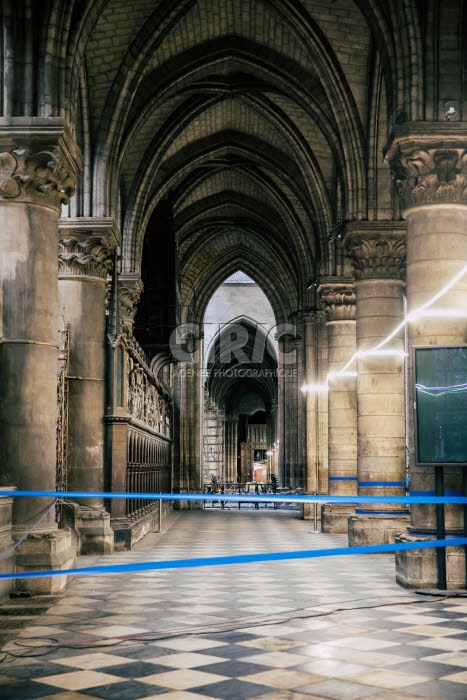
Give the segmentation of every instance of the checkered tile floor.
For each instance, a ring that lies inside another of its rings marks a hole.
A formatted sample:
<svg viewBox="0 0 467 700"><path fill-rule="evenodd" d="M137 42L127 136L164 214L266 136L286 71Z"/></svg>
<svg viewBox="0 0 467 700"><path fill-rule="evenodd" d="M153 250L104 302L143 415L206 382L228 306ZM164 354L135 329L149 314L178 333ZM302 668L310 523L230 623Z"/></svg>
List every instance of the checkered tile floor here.
<svg viewBox="0 0 467 700"><path fill-rule="evenodd" d="M115 575L74 578L64 595L52 600L37 598L25 602L14 601L0 609L2 625L12 637L2 648L11 653L0 665L0 697L4 700L90 700L140 700L163 696L165 700L237 699L310 700L314 698L399 700L403 698L467 698L467 598L434 599L403 591L394 582L394 556L379 554ZM184 512L163 535L152 535L132 552L122 552L108 557L82 558L79 564L122 563L148 560L344 546L346 537L312 533L311 523L299 520L296 513L276 511L205 511Z"/></svg>

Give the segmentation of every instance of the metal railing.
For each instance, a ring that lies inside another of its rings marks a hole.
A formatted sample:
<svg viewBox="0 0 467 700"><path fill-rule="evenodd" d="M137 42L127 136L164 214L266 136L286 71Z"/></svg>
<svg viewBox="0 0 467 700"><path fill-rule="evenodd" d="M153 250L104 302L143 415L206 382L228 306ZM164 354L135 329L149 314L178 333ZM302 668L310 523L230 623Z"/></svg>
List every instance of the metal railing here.
<svg viewBox="0 0 467 700"><path fill-rule="evenodd" d="M228 508L233 504L227 504L222 499L222 495L239 495L244 494L250 496L264 496L265 494L280 495L299 494L303 492L302 489L291 489L283 487L278 487L276 483L271 482L263 483L247 482L249 483L238 483L220 482L218 481L213 483L209 482L204 484L203 494L213 494L213 501L205 501L202 507L207 508L219 507L223 509L227 506ZM273 503L263 502L254 503L244 501L243 505L249 508L259 509L260 507L277 509L282 507L281 503L277 501ZM297 509L296 505L287 504L288 508L292 507ZM242 507L242 502L238 501L238 509Z"/></svg>

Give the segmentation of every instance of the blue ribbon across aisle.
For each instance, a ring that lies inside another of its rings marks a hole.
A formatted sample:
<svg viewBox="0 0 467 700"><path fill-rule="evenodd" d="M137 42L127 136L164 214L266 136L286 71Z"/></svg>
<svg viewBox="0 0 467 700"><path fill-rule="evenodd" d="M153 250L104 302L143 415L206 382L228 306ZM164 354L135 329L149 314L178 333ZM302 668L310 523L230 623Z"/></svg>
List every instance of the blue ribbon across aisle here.
<svg viewBox="0 0 467 700"><path fill-rule="evenodd" d="M123 573L200 567L315 558L320 557L367 554L374 554L407 550L431 549L440 547L467 546L467 537L451 537L448 539L348 547L239 555L157 561L117 565L108 565L93 567L80 567L63 570L33 571L0 574L0 580L11 579L26 579L68 575L96 575L112 573L119 574ZM230 502L282 502L286 501L298 503L343 503L350 504L373 503L403 503L409 505L413 503L422 503L467 504L467 496L434 496L430 494L414 496L337 496L289 495L279 496L269 495L259 496L214 494L130 493L96 492L12 491L0 490L0 496L29 497L50 497L55 499L74 498L139 498L164 501L210 501L214 499Z"/></svg>

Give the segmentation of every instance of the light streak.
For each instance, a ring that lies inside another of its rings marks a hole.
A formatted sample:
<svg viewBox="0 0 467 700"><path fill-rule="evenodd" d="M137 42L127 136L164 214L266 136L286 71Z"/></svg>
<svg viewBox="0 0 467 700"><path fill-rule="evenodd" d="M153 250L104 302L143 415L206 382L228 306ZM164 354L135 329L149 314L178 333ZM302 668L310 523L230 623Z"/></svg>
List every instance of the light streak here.
<svg viewBox="0 0 467 700"><path fill-rule="evenodd" d="M356 356L359 360L366 357L395 357L403 359L409 355L401 350L382 349L380 350L369 349L364 351L357 351Z"/></svg>
<svg viewBox="0 0 467 700"><path fill-rule="evenodd" d="M357 377L358 373L355 371L348 371L341 370L337 371L333 371L329 372L327 376L328 380L333 380L340 377L344 378Z"/></svg>
<svg viewBox="0 0 467 700"><path fill-rule="evenodd" d="M422 384L415 384L415 387L418 392L429 395L435 398L438 398L444 395L456 393L460 393L467 390L467 383L464 384L447 386L433 387L427 387ZM440 392L438 393L431 393L433 392Z"/></svg>
<svg viewBox="0 0 467 700"><path fill-rule="evenodd" d="M418 320L422 318L445 318L450 319L454 318L463 319L467 319L467 312L449 309L436 308L438 309L428 310L419 313L416 318L411 320Z"/></svg>
<svg viewBox="0 0 467 700"><path fill-rule="evenodd" d="M328 391L328 385L327 383L325 384L311 384L305 385L301 387L301 390L305 392L310 392L323 393Z"/></svg>
<svg viewBox="0 0 467 700"><path fill-rule="evenodd" d="M449 291L453 288L458 281L467 273L467 263L451 279L451 280L426 302L418 308L407 314L405 318L399 323L387 337L368 350L354 353L341 370L335 371L327 375L327 380L339 377L356 376L358 373L349 374L348 370L359 357L377 356L384 347L405 328L408 323L418 320L424 317L438 317L438 314L444 317L449 317L454 318L467 316L461 312L451 311L448 314L445 310L439 309L435 309L427 315L426 311ZM309 384L302 387L302 391L309 391L308 387L314 387L310 390L315 392L318 385ZM320 386L327 386L327 383Z"/></svg>

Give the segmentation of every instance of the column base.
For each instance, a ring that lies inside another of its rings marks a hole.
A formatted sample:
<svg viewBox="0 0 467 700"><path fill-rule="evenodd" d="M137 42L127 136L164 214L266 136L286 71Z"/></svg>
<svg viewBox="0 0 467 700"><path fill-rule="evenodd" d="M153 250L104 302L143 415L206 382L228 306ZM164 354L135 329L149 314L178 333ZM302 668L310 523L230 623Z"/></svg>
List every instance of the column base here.
<svg viewBox="0 0 467 700"><path fill-rule="evenodd" d="M348 520L350 516L354 515L355 511L355 506L347 505L326 504L321 507L321 532L325 533L342 534L348 534Z"/></svg>
<svg viewBox="0 0 467 700"><path fill-rule="evenodd" d="M410 522L410 517L407 515L396 514L392 515L352 515L348 521L348 547L371 545L374 544L383 544L394 543L397 535L405 532Z"/></svg>
<svg viewBox="0 0 467 700"><path fill-rule="evenodd" d="M111 523L115 539L115 551L131 550L137 542L150 533L160 532L159 527L160 522L164 523L172 509L170 503L163 501L161 514L159 514L159 503L141 515L133 519L129 516L118 518L112 518Z"/></svg>
<svg viewBox="0 0 467 700"><path fill-rule="evenodd" d="M80 505L78 513L78 528L81 538L81 554L111 554L114 550L114 532L110 525L110 514L102 509L90 509Z"/></svg>
<svg viewBox="0 0 467 700"><path fill-rule="evenodd" d="M72 568L75 563L75 552L72 546L71 532L67 529L59 529L30 535L16 550L16 569L17 573L50 570L63 570L65 575L32 579L16 579L16 591L28 591L38 595L53 595L63 590L67 582L66 570Z"/></svg>
<svg viewBox="0 0 467 700"><path fill-rule="evenodd" d="M173 500L173 510L204 510L204 503L202 500L198 501L184 500ZM180 495L187 493L194 494L199 493L201 496L203 492L198 489L194 488L190 489L184 487L180 487L178 491L176 489L174 492Z"/></svg>
<svg viewBox="0 0 467 700"><path fill-rule="evenodd" d="M0 498L0 554L4 554L12 547L13 543L11 535L12 527L12 513L13 497L4 496ZM15 572L15 553L13 550L9 555L0 560L0 573L5 574L9 574ZM0 583L0 601L6 599L14 589L14 580L2 580ZM11 487L12 495L15 489Z"/></svg>
<svg viewBox="0 0 467 700"><path fill-rule="evenodd" d="M415 589L438 588L436 548L430 549L397 551L395 559L396 563L396 582L404 588ZM447 589L466 589L466 572L464 546L446 547L446 561ZM396 538L396 542L413 542L430 540L434 537L415 537L405 533Z"/></svg>
<svg viewBox="0 0 467 700"><path fill-rule="evenodd" d="M174 501L174 510L203 510L203 501ZM221 499L216 499L219 500Z"/></svg>
<svg viewBox="0 0 467 700"><path fill-rule="evenodd" d="M95 554L111 554L114 550L114 532L110 524L110 514L102 508L96 507L90 508L83 505L69 502L64 507L64 516L66 525L72 529L72 534L73 544L77 552L82 555Z"/></svg>
<svg viewBox="0 0 467 700"><path fill-rule="evenodd" d="M300 516L302 520L314 521L315 517L315 507L316 509L316 517L317 527L320 527L321 519L321 507L319 503L304 503L300 505Z"/></svg>

